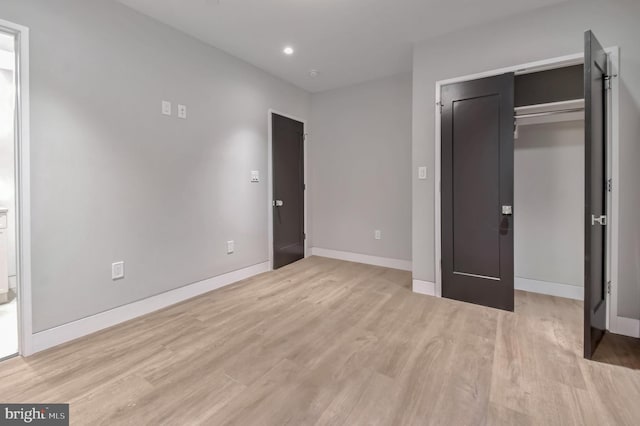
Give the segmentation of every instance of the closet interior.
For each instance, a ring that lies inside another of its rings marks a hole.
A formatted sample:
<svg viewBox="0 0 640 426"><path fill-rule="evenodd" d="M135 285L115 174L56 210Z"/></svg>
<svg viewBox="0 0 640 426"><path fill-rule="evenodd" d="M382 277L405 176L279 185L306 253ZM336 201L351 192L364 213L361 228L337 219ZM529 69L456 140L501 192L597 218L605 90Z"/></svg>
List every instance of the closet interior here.
<svg viewBox="0 0 640 426"><path fill-rule="evenodd" d="M584 293L584 214L585 162L584 65L578 64L566 67L515 75L514 148L514 210L518 212L514 224L514 250L515 288L582 300Z"/></svg>

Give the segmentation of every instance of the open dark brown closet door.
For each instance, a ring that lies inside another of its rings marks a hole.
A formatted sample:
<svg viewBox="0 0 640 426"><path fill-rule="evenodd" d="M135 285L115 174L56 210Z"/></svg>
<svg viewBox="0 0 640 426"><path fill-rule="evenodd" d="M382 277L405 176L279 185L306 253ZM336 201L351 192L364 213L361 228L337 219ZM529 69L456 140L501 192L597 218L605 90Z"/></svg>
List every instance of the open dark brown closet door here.
<svg viewBox="0 0 640 426"><path fill-rule="evenodd" d="M304 193L305 189L304 174L304 123L273 113L272 118L272 136L273 198L273 268L277 269L304 258L305 253L304 246L305 237L304 228Z"/></svg>
<svg viewBox="0 0 640 426"><path fill-rule="evenodd" d="M442 206L442 292L444 297L496 308L514 311L514 248L512 212L513 206L514 155L514 73L444 86L441 92L442 112L441 118L442 174L441 188Z"/></svg>
<svg viewBox="0 0 640 426"><path fill-rule="evenodd" d="M585 62L584 66L585 78L585 205L585 264L584 331L584 357L590 359L606 331L606 263L605 259L606 229L607 224L606 171L607 100L606 87L608 76L608 61L606 53L592 32L588 30L585 34Z"/></svg>

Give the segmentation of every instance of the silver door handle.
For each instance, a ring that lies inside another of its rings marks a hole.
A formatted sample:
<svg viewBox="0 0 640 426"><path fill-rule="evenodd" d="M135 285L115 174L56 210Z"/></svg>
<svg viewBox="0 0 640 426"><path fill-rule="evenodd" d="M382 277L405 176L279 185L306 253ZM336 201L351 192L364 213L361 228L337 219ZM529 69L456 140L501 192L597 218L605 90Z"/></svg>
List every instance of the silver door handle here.
<svg viewBox="0 0 640 426"><path fill-rule="evenodd" d="M593 227L597 223L602 226L608 225L607 224L607 217L606 215L602 215L597 217L594 215L592 215L591 222Z"/></svg>
<svg viewBox="0 0 640 426"><path fill-rule="evenodd" d="M512 215L513 213L513 207L510 205L503 205L502 208L502 214L505 215Z"/></svg>
<svg viewBox="0 0 640 426"><path fill-rule="evenodd" d="M282 200L275 200L273 204L276 207L282 207L284 204Z"/></svg>

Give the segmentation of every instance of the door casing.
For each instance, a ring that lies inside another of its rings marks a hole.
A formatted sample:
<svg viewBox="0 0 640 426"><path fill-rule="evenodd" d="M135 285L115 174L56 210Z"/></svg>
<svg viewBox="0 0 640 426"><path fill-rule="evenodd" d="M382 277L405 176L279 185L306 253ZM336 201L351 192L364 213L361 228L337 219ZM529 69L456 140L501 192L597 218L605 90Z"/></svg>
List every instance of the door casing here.
<svg viewBox="0 0 640 426"><path fill-rule="evenodd" d="M274 238L273 233L273 167L272 150L273 146L272 131L272 116L276 114L302 123L304 130L303 150L304 162L304 182L305 186L304 197L304 232L308 237L308 208L307 204L308 200L308 160L308 144L307 121L296 116L278 111L274 109L269 109L267 118L268 124L268 143L267 152L268 160L267 181L268 189L267 193L268 229L268 249L270 270L273 270L274 259L273 246L273 242ZM304 238L304 257L308 257L308 238Z"/></svg>
<svg viewBox="0 0 640 426"><path fill-rule="evenodd" d="M16 285L18 301L18 337L19 355L26 356L33 354L32 300L31 293L31 242L30 151L30 97L29 74L29 28L24 26L0 19L0 30L16 36L16 78L17 92L16 121L15 158L16 194L16 248L17 274Z"/></svg>
<svg viewBox="0 0 640 426"><path fill-rule="evenodd" d="M628 322L617 314L618 298L617 286L618 280L619 200L619 126L618 117L619 87L618 78L613 78L609 95L610 111L608 122L611 131L608 136L607 147L608 162L606 174L613 182L613 187L607 198L609 217L609 225L606 230L607 250L607 280L611 282L611 291L607 296L607 329L615 333L630 335L632 327L627 326ZM507 67L470 75L437 81L435 85L435 180L434 184L435 204L435 297L442 297L442 271L441 264L442 254L441 213L442 203L440 190L441 186L441 122L440 101L441 87L445 85L495 76L511 72L517 75L524 74L584 63L584 52ZM619 72L619 47L604 48L608 55L612 74L617 76Z"/></svg>

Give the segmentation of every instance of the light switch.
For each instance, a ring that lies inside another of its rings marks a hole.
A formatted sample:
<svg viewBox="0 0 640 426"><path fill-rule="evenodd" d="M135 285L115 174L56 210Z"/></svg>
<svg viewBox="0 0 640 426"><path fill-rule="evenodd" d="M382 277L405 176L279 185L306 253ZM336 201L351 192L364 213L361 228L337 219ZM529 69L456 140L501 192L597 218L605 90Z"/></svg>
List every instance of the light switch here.
<svg viewBox="0 0 640 426"><path fill-rule="evenodd" d="M422 166L418 168L418 178L421 180L426 180L427 178L427 168L426 166Z"/></svg>
<svg viewBox="0 0 640 426"><path fill-rule="evenodd" d="M259 176L259 171L251 171L251 182L253 183L257 183L260 181Z"/></svg>
<svg viewBox="0 0 640 426"><path fill-rule="evenodd" d="M227 241L227 254L233 254L235 249L235 244L233 240L229 240L231 241Z"/></svg>
<svg viewBox="0 0 640 426"><path fill-rule="evenodd" d="M162 114L167 116L171 116L172 114L172 106L171 102L167 101L162 101Z"/></svg>
<svg viewBox="0 0 640 426"><path fill-rule="evenodd" d="M186 105L179 104L178 107L178 118L182 119L186 119L187 117L187 109Z"/></svg>

